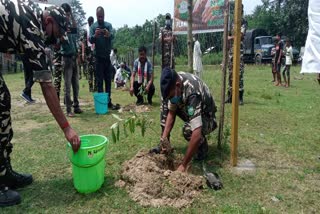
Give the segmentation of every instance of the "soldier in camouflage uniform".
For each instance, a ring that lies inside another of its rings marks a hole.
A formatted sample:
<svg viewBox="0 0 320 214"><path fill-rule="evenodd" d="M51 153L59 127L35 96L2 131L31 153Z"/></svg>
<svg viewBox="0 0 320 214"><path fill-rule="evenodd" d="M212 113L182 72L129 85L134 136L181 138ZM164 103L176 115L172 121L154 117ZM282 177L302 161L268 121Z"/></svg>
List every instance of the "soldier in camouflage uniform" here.
<svg viewBox="0 0 320 214"><path fill-rule="evenodd" d="M78 54L83 67L83 74L85 77L87 81L88 79L88 69L87 52L88 47L87 42L87 31L85 30L83 30L80 37L80 41L79 50ZM81 80L81 73L79 69L80 78Z"/></svg>
<svg viewBox="0 0 320 214"><path fill-rule="evenodd" d="M93 54L93 52L90 47L87 51L88 70L88 77L89 91L92 92L96 92L97 90L97 84L95 70L95 58Z"/></svg>
<svg viewBox="0 0 320 214"><path fill-rule="evenodd" d="M241 53L240 60L240 68L239 87L239 97L240 105L244 104L243 100L244 90L244 63L243 59L244 43L242 42L244 38L247 28L248 24L246 20L242 17L241 26L241 40L240 55ZM232 103L232 94L233 74L233 46L234 36L229 36L228 39L230 43L229 52L229 63L228 67L229 71L228 86L228 93L226 101L226 103ZM242 15L243 13L243 4L242 6Z"/></svg>
<svg viewBox="0 0 320 214"><path fill-rule="evenodd" d="M63 68L62 65L62 56L60 52L60 46L54 46L54 53L53 62L54 66L53 73L53 84L56 90L57 95L59 100L60 100L61 83L62 79Z"/></svg>
<svg viewBox="0 0 320 214"><path fill-rule="evenodd" d="M94 47L89 41L87 41L86 50L87 59L88 67L88 78L89 90L90 92L94 92L97 91L97 86L95 70L95 58L93 53ZM88 18L88 23L89 29L94 22L94 18L92 16ZM89 32L90 31L86 32L89 33ZM87 37L88 39L88 34Z"/></svg>
<svg viewBox="0 0 320 214"><path fill-rule="evenodd" d="M215 114L217 110L214 100L207 85L203 81L193 74L181 72L178 73L167 67L162 71L161 80L161 93L163 97L169 99L169 113L167 117L164 131L161 138L163 140L167 140L170 133L174 125L176 114L185 122L183 129L183 133L184 137L189 143L187 151L182 163L177 170L184 172L192 158L193 154L197 151L196 160L204 160L208 151L208 146L206 136L217 128Z"/></svg>
<svg viewBox="0 0 320 214"><path fill-rule="evenodd" d="M162 50L162 69L164 69L166 67L171 67L173 70L175 66L175 60L174 56L173 45L175 38L172 31L172 23L171 16L168 12L166 15L166 18L165 27L161 29L160 38Z"/></svg>
<svg viewBox="0 0 320 214"><path fill-rule="evenodd" d="M175 38L172 31L172 24L171 15L167 12L165 19L166 17L165 27L161 29L160 38L159 38L161 42L162 48L162 69L168 67L172 69L176 68L175 67L175 62L174 55L173 46L175 39ZM161 97L160 114L160 121L161 127L163 132L167 115L169 111L168 108L168 100L166 100Z"/></svg>
<svg viewBox="0 0 320 214"><path fill-rule="evenodd" d="M94 52L90 49L92 48L88 46L88 40L87 42L88 33L86 30L82 38L82 42L81 57L84 59L81 59L85 62L86 66L86 74L85 74L88 80L89 88L89 92L92 92L97 91L96 88L96 81L95 84L95 88L93 83L95 79L94 76L94 71L95 63L93 53Z"/></svg>
<svg viewBox="0 0 320 214"><path fill-rule="evenodd" d="M66 24L65 13L58 7L48 7L43 13L37 5L30 1L26 0L15 0L17 1L2 0L0 4L0 52L5 53L24 53L29 56L29 61L33 70L35 82L39 82L48 106L59 125L64 132L66 138L72 145L75 152L80 148L80 138L70 126L59 105L55 90L51 82L51 74L46 63L45 48L45 44L49 45L57 42L57 39L65 39ZM32 183L33 179L31 175L27 174L20 174L12 170L10 155L12 151L12 146L11 142L13 135L13 131L11 125L11 100L10 93L0 72L0 207L14 205L20 203L21 199L19 194L11 189L23 187Z"/></svg>

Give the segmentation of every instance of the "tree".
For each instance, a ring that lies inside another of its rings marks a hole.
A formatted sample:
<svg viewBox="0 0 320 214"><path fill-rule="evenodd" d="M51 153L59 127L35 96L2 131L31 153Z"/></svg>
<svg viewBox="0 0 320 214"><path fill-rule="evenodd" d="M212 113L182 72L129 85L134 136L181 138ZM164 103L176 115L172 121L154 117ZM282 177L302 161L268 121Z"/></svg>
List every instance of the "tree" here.
<svg viewBox="0 0 320 214"><path fill-rule="evenodd" d="M125 25L115 31L115 38L113 41L113 47L118 49L118 54L126 56L127 52L130 51L135 50L135 54L139 47L143 45L147 47L148 51L148 55L150 56L152 52L152 46L153 34L154 22L157 22L156 35L156 54L160 54L162 50L161 49L160 40L158 36L160 32L161 28L165 27L165 15L159 14L155 19L151 20L146 20L142 26L137 25L133 27L128 27L128 25ZM216 51L222 51L222 33L207 33L199 35L199 41L201 44L202 50L214 46ZM188 52L187 45L187 35L177 35L177 41L174 47L174 52L175 56L182 56L186 57Z"/></svg>
<svg viewBox="0 0 320 214"><path fill-rule="evenodd" d="M82 27L86 25L86 14L83 9L82 4L79 0L72 0L71 4L70 4L72 11L74 17L76 22L77 22L78 29L84 28Z"/></svg>
<svg viewBox="0 0 320 214"><path fill-rule="evenodd" d="M286 36L293 41L295 47L299 47L304 46L306 40L308 28L308 1L306 0L267 0L262 0L262 5L256 7L252 15L246 17L249 24L249 28L262 28L266 30L270 35L274 35L279 32Z"/></svg>

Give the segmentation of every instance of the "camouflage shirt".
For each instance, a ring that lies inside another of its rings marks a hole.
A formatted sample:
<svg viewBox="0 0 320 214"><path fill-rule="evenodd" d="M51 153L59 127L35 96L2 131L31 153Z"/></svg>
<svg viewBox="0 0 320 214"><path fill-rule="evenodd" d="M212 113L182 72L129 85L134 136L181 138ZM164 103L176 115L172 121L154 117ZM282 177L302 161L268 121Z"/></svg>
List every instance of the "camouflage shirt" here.
<svg viewBox="0 0 320 214"><path fill-rule="evenodd" d="M177 115L185 122L189 122L191 127L192 131L202 126L203 124L203 120L206 119L215 118L215 113L217 110L214 100L207 85L201 80L196 76L192 74L183 72L179 72L178 75L182 82L182 99L181 103L177 104L172 104L169 100L169 105L168 107L170 111L180 112Z"/></svg>
<svg viewBox="0 0 320 214"><path fill-rule="evenodd" d="M34 77L35 81L44 82L51 82L51 73L46 62L45 45L44 43L45 39L42 23L42 11L36 3L35 5L32 1L26 0L17 0L13 1L5 0L1 0L0 7L0 11L1 15L0 20L0 52L7 53L24 53L28 58L34 72ZM56 20L60 28L65 25L65 15L60 8L54 6L50 8L50 13Z"/></svg>
<svg viewBox="0 0 320 214"><path fill-rule="evenodd" d="M241 24L241 34L243 35L241 39L240 51L242 55L244 50L244 45L243 40L246 33L246 31L248 27L248 22L243 18L242 17ZM231 44L229 51L229 54L233 54L234 39L233 41L232 39ZM232 23L232 33L234 36L234 23Z"/></svg>
<svg viewBox="0 0 320 214"><path fill-rule="evenodd" d="M171 29L164 28L160 30L162 31L161 32L160 36L162 47L162 68L169 67L170 67L171 63L171 51L172 47L171 47L173 43L172 42L168 42L164 41L165 39L169 37L173 37L173 33ZM173 63L172 67L174 67L174 56L172 56L173 60L172 65ZM172 54L174 54L173 52Z"/></svg>

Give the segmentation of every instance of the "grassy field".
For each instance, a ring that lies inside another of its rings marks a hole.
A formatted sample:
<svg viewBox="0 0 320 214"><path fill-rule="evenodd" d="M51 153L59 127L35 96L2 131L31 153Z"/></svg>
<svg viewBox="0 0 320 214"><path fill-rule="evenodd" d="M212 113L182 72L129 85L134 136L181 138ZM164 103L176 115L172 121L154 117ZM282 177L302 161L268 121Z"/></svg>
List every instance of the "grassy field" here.
<svg viewBox="0 0 320 214"><path fill-rule="evenodd" d="M110 142L106 157L105 184L98 192L88 195L79 194L73 187L71 165L66 155L66 141L45 104L38 83L33 88L33 97L38 100L36 104L26 105L19 96L24 85L23 73L5 75L4 77L11 92L12 102L12 116L14 132L12 161L15 170L34 174L34 183L27 188L19 190L23 199L22 204L10 208L0 209L0 213L320 213L320 207L320 139L319 126L320 112L319 85L315 80L315 76L299 74L300 67L293 67L291 74L292 88L276 87L271 83L270 66L257 67L248 65L245 71L245 105L240 107L239 130L239 161L251 160L255 165L257 170L247 173L240 173L230 166L228 138L231 124L231 105L226 106L225 144L222 151L218 151L216 141L217 129L210 139L210 156L207 161L209 169L217 171L222 178L224 189L220 191L205 189L201 197L195 200L191 207L179 210L167 207L157 208L145 208L132 201L125 190L117 188L113 185L120 177L121 163L130 159L141 149L150 148L158 143L160 135L159 116L159 68L156 69L156 93L151 113L146 113L153 121L153 127L157 133L149 130L143 139L138 131L127 138L120 136L120 142ZM110 126L116 121L110 114L101 116L95 115L92 96L88 91L88 86L85 80L80 81L80 97L84 114L70 119L70 123L81 134L102 134L111 138ZM204 78L215 98L216 104L220 109L220 88L221 76L219 67L205 66ZM181 132L182 122L178 119L172 134L172 141L178 152L184 152L186 145ZM128 92L113 90L113 103L124 105L135 103L135 99L131 97ZM124 118L130 115L126 113L119 116ZM194 168L199 168L199 164L195 163ZM176 70L184 70L182 66Z"/></svg>

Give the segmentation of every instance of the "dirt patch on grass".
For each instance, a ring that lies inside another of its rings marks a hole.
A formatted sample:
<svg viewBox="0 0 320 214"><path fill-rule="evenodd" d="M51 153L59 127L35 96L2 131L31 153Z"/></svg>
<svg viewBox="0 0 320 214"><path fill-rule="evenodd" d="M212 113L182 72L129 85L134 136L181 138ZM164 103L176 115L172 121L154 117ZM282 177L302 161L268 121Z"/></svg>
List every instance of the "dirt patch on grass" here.
<svg viewBox="0 0 320 214"><path fill-rule="evenodd" d="M35 129L39 129L46 126L49 123L38 123L37 121L33 120L17 120L16 122L15 120L13 124L12 122L12 127L15 132L28 133L33 130Z"/></svg>
<svg viewBox="0 0 320 214"><path fill-rule="evenodd" d="M138 106L134 104L131 104L127 105L123 107L119 110L120 113L125 112L127 112L132 111L138 113L149 112L153 109L152 108L150 105L140 105Z"/></svg>
<svg viewBox="0 0 320 214"><path fill-rule="evenodd" d="M201 176L196 176L191 174L181 173L173 170L182 162L182 155L175 155L175 158L168 158L162 154L149 154L148 151L140 151L135 157L130 160L125 162L122 169L121 180L116 183L116 186L126 188L131 198L143 206L154 206L152 207L169 206L179 208L185 207L191 204L196 197L200 194L205 184L205 179Z"/></svg>

